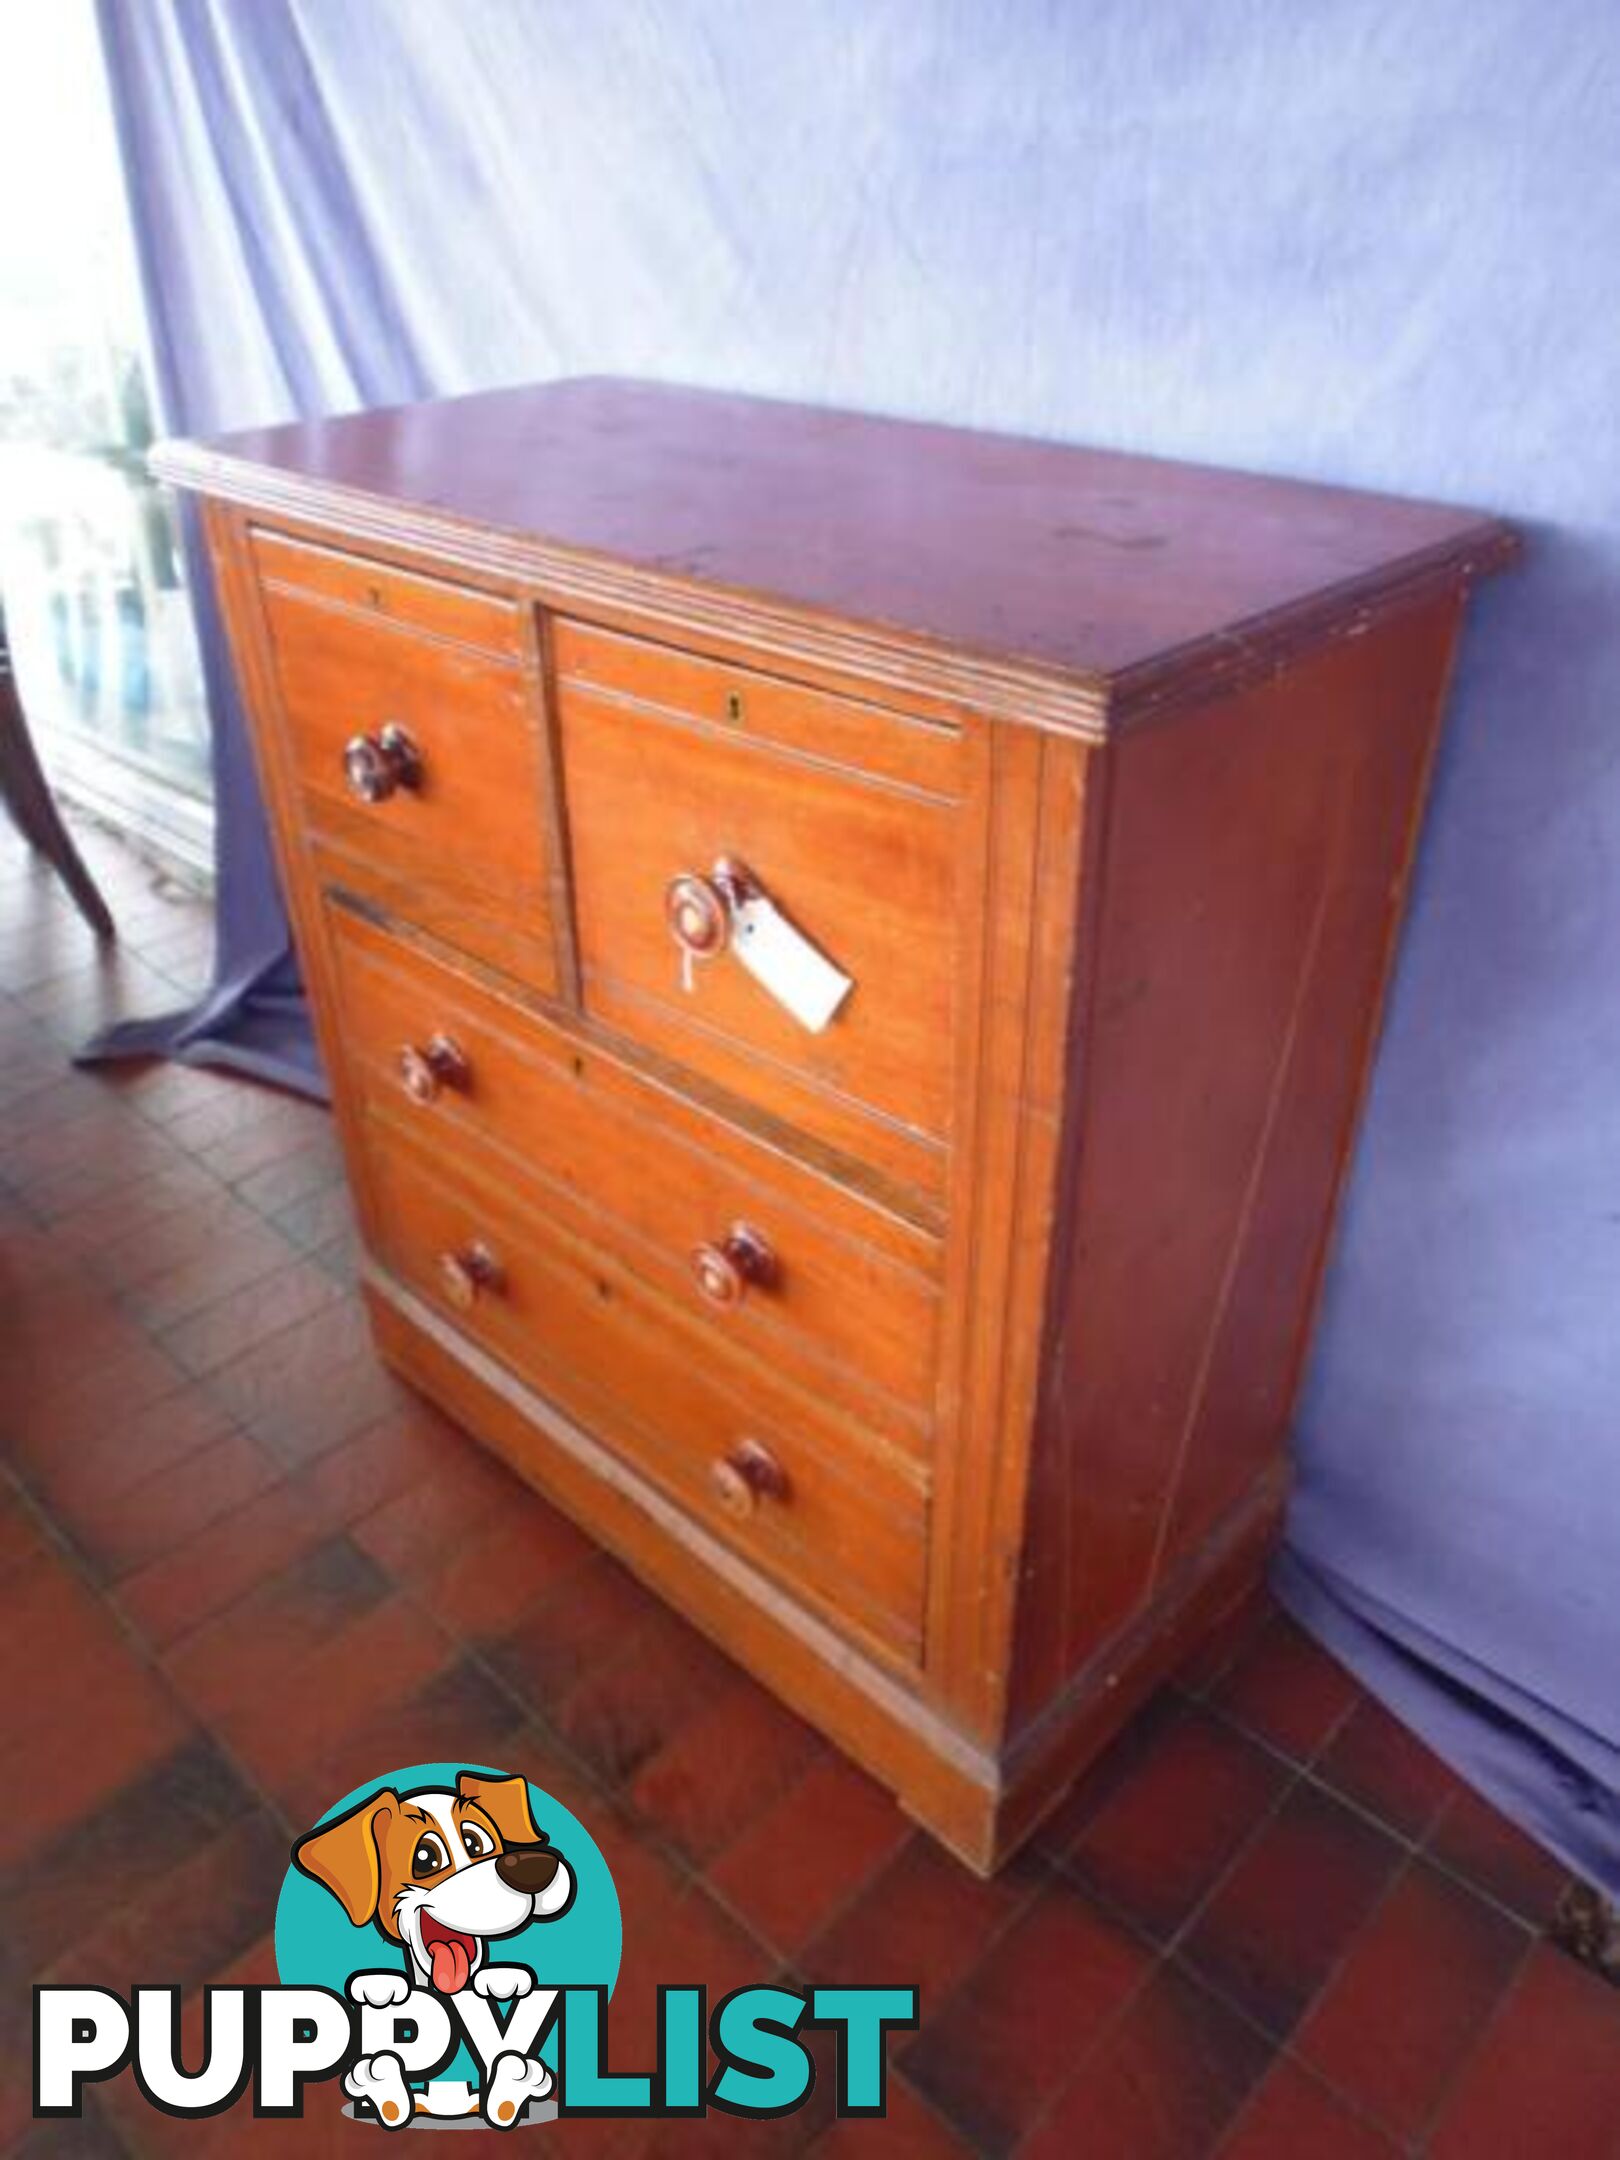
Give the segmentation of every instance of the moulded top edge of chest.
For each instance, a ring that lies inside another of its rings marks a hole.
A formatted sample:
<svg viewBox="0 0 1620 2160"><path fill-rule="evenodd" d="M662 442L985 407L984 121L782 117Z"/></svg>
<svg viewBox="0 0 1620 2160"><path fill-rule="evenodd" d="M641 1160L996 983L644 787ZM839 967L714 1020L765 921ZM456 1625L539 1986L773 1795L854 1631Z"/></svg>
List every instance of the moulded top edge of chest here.
<svg viewBox="0 0 1620 2160"><path fill-rule="evenodd" d="M1501 522L1473 511L1118 453L653 384L587 378L254 431L214 442L161 444L151 460L159 477L264 514L302 520L362 546L412 548L470 575L518 586L557 606L633 610L679 634L737 634L780 662L830 666L1085 739L1242 676L1262 674L1388 609L1502 566L1517 544Z"/></svg>

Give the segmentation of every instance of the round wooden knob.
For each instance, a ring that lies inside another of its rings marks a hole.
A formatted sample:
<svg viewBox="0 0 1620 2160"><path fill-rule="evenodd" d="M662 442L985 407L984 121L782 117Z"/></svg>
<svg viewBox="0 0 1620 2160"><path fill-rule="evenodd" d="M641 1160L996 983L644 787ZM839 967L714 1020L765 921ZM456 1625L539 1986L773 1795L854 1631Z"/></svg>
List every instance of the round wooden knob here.
<svg viewBox="0 0 1620 2160"><path fill-rule="evenodd" d="M709 959L724 950L730 936L730 913L722 894L710 881L694 873L683 873L670 880L665 893L665 918L672 937L685 953L696 959Z"/></svg>
<svg viewBox="0 0 1620 2160"><path fill-rule="evenodd" d="M731 1307L741 1302L750 1286L767 1286L778 1272L774 1251L763 1235L745 1222L736 1222L719 1243L702 1243L691 1252L690 1260L693 1276L702 1295L716 1306Z"/></svg>
<svg viewBox="0 0 1620 2160"><path fill-rule="evenodd" d="M764 1500L786 1502L791 1495L787 1474L767 1448L753 1439L744 1439L711 1465L710 1482L715 1498L726 1513L739 1521L752 1517Z"/></svg>
<svg viewBox="0 0 1620 2160"><path fill-rule="evenodd" d="M436 1033L425 1046L406 1044L399 1050L397 1063L402 1085L413 1101L423 1105L431 1104L445 1086L463 1092L470 1086L471 1073L468 1058L451 1037Z"/></svg>
<svg viewBox="0 0 1620 2160"><path fill-rule="evenodd" d="M404 729L394 723L387 723L377 734L359 733L347 742L343 755L344 772L349 789L357 798L371 805L386 801L400 788L415 789L421 784L422 763L419 751Z"/></svg>
<svg viewBox="0 0 1620 2160"><path fill-rule="evenodd" d="M441 1287L451 1303L463 1311L472 1309L481 1293L499 1289L502 1280L501 1269L491 1250L479 1241L439 1255L438 1266Z"/></svg>

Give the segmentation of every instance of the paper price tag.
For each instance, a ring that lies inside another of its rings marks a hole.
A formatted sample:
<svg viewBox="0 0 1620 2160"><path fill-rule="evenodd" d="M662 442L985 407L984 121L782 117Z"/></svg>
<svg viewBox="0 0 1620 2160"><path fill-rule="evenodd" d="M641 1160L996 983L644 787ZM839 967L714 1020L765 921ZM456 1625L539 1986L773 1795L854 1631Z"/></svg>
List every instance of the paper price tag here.
<svg viewBox="0 0 1620 2160"><path fill-rule="evenodd" d="M822 1032L854 987L853 980L841 971L785 918L769 899L756 891L738 900L732 907L731 948L743 967L810 1032Z"/></svg>

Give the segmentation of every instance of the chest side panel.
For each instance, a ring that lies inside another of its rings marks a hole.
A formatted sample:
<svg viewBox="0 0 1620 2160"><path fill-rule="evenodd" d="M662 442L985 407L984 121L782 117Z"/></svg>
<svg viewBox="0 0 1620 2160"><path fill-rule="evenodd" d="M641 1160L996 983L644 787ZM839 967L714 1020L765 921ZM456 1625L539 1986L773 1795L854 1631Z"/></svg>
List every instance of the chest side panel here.
<svg viewBox="0 0 1620 2160"><path fill-rule="evenodd" d="M1055 1256L1031 1489L1012 1710L1015 1730L1062 1695L1105 1683L1131 1630L1163 1632L1234 1545L1274 1521L1282 1498L1286 1431L1374 1038L1433 747L1459 603L1451 596L1303 661L1271 682L1133 733L1111 749L1100 889L1092 894L1089 980L1074 1039L1061 1235Z"/></svg>

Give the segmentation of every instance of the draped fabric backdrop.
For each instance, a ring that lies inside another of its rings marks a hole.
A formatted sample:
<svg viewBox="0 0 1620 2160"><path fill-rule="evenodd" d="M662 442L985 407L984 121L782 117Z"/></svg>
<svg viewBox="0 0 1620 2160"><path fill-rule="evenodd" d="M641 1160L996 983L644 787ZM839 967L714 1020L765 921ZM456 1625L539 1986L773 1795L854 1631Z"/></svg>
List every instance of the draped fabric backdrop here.
<svg viewBox="0 0 1620 2160"><path fill-rule="evenodd" d="M638 372L1451 498L1509 512L1529 528L1526 569L1484 593L1470 634L1366 1133L1298 1434L1301 1479L1280 1583L1296 1608L1438 1746L1582 1871L1620 1891L1620 1610L1611 1587L1620 1540L1620 997L1620 721L1619 10L1527 0L1148 0L752 0L390 0L101 0L171 427L193 432L569 372ZM193 1053L314 1063L289 1021L284 935L234 705L220 684L223 942L214 1006L178 1030Z"/></svg>

